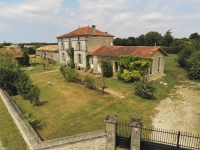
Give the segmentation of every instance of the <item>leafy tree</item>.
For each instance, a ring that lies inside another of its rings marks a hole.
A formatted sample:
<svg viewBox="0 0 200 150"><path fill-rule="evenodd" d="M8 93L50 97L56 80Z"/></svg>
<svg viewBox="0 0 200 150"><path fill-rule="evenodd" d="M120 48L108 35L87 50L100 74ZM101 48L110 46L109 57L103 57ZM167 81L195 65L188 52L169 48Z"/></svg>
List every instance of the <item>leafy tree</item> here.
<svg viewBox="0 0 200 150"><path fill-rule="evenodd" d="M173 41L174 40L172 34L171 36L172 32L169 30L165 33L164 38L164 46L170 46L170 45Z"/></svg>
<svg viewBox="0 0 200 150"><path fill-rule="evenodd" d="M101 88L102 94L103 95L105 91L105 90L107 87L107 83L105 78L103 77L99 77L101 78L98 78L97 82L97 86Z"/></svg>
<svg viewBox="0 0 200 150"><path fill-rule="evenodd" d="M76 72L76 70L69 67L62 67L61 66L60 71L67 82L81 82L80 74L79 74L77 70Z"/></svg>
<svg viewBox="0 0 200 150"><path fill-rule="evenodd" d="M184 47L183 50L181 50L178 54L178 62L181 67L186 67L186 61L190 56L192 53L193 51L194 53L194 47L192 46L186 46L188 47Z"/></svg>
<svg viewBox="0 0 200 150"><path fill-rule="evenodd" d="M7 90L11 90L14 94L21 94L24 99L28 99L29 101L35 105L38 105L39 103L39 99L40 91L38 87L34 85L33 84L29 77L29 76L19 69L15 59L11 54L7 53L3 54L0 54L0 87Z"/></svg>
<svg viewBox="0 0 200 150"><path fill-rule="evenodd" d="M90 75L85 75L83 83L84 83L85 87L89 88L90 89L96 89L96 78L94 76Z"/></svg>
<svg viewBox="0 0 200 150"><path fill-rule="evenodd" d="M189 73L189 74L191 78L196 80L200 80L200 51L195 51L197 52L193 52L190 57L187 61L187 66Z"/></svg>
<svg viewBox="0 0 200 150"><path fill-rule="evenodd" d="M29 63L29 54L28 56L26 52L23 52L23 64L22 65L27 66L31 65Z"/></svg>
<svg viewBox="0 0 200 150"><path fill-rule="evenodd" d="M192 33L189 37L189 39L199 39L200 37L200 35L199 34L195 32L196 33Z"/></svg>
<svg viewBox="0 0 200 150"><path fill-rule="evenodd" d="M146 44L146 42L145 35L141 34L140 36L136 38L136 45L139 46L145 46Z"/></svg>
<svg viewBox="0 0 200 150"><path fill-rule="evenodd" d="M143 80L135 82L135 94L143 98L150 99L151 99L155 98L154 93L156 90L155 86L150 82L147 82Z"/></svg>
<svg viewBox="0 0 200 150"><path fill-rule="evenodd" d="M177 39L175 40L171 43L169 48L167 52L167 53L176 54L177 54L186 47L192 45L192 44L191 40L185 39Z"/></svg>
<svg viewBox="0 0 200 150"><path fill-rule="evenodd" d="M19 66L13 55L14 54L12 54L8 52L7 52L3 54L1 52L0 55L0 67L13 69L18 67Z"/></svg>
<svg viewBox="0 0 200 150"><path fill-rule="evenodd" d="M100 60L102 61L100 62L101 64L102 75L105 77L112 77L113 75L113 70L110 60L104 58Z"/></svg>
<svg viewBox="0 0 200 150"><path fill-rule="evenodd" d="M120 38L116 38L113 40L113 44L116 46L121 46L122 44L122 39Z"/></svg>
<svg viewBox="0 0 200 150"><path fill-rule="evenodd" d="M162 45L163 43L163 38L161 34L157 32L151 31L152 32L148 32L145 36L146 44L148 46L154 46L155 44L158 45Z"/></svg>
<svg viewBox="0 0 200 150"><path fill-rule="evenodd" d="M32 54L36 54L36 52L35 48L31 47L28 47L27 52L29 55Z"/></svg>
<svg viewBox="0 0 200 150"><path fill-rule="evenodd" d="M127 42L127 46L136 46L136 38L134 37L128 37Z"/></svg>

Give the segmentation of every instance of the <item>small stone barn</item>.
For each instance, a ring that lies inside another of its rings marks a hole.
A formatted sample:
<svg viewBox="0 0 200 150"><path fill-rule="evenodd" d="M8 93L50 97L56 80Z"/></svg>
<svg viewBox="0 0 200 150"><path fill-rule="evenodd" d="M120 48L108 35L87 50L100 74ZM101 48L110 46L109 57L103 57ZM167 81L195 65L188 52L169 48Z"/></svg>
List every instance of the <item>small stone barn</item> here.
<svg viewBox="0 0 200 150"><path fill-rule="evenodd" d="M103 57L107 57L111 59L114 73L115 72L121 69L120 68L116 59L117 58L120 56L124 56L131 55L131 54L145 58L151 57L153 60L152 66L148 69L148 73L146 76L147 80L149 81L157 79L164 75L165 56L167 56L167 53L159 46L98 46L97 48L93 49L90 53L92 56L90 60L90 67L93 68L93 73L102 73L99 61L99 59Z"/></svg>
<svg viewBox="0 0 200 150"><path fill-rule="evenodd" d="M43 46L36 49L36 56L42 57L43 58L47 58L52 60L59 61L59 56L58 45L45 45L47 46Z"/></svg>

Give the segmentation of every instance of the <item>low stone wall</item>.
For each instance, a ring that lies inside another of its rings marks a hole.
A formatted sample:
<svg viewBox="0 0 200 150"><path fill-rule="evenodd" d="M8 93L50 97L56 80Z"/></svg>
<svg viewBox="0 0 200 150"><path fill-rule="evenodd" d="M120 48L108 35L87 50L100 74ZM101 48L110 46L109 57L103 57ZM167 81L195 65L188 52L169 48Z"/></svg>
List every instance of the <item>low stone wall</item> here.
<svg viewBox="0 0 200 150"><path fill-rule="evenodd" d="M0 88L0 95L8 110L13 119L22 135L30 150L77 150L81 149L94 150L105 150L106 148L106 134L105 130L103 130L92 132L77 135L73 136L69 136L62 138L51 140L45 141L41 141L37 134L31 126L26 120L24 116L13 101L11 97L4 91Z"/></svg>

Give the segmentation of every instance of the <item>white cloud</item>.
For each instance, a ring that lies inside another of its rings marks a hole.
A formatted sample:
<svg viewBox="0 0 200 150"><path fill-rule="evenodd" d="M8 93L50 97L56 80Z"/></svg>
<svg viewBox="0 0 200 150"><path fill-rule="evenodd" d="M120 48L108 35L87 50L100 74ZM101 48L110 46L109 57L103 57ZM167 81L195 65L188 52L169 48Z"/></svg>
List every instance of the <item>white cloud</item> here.
<svg viewBox="0 0 200 150"><path fill-rule="evenodd" d="M62 0L50 0L46 1L42 0L33 0L35 1L30 0L26 0L25 2L18 4L11 4L1 3L0 6L0 16L2 17L20 19L37 19L47 21L52 16L57 15L61 8L61 6Z"/></svg>

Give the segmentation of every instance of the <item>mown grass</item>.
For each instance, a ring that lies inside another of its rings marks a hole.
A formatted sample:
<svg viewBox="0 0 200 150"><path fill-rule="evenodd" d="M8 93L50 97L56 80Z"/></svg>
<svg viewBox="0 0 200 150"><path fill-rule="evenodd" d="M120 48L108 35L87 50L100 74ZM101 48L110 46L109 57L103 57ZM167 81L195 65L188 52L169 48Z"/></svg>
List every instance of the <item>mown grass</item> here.
<svg viewBox="0 0 200 150"><path fill-rule="evenodd" d="M49 71L55 70L59 70L60 65L59 61L58 63L57 61L55 65L51 64L49 64L49 65L45 67L45 71L44 68L44 66L40 64L42 60L41 58L30 58L30 62L38 63L40 65L32 66L33 67L33 71L32 69L30 72L29 67L21 67L21 71L22 70L28 74L29 75L40 73L43 73Z"/></svg>
<svg viewBox="0 0 200 150"><path fill-rule="evenodd" d="M3 146L4 148L5 146L5 150L27 150L28 148L28 147L22 137L19 131L11 117L8 111L1 98L0 99L0 140Z"/></svg>
<svg viewBox="0 0 200 150"><path fill-rule="evenodd" d="M16 96L16 101L24 111L32 113L37 119L39 123L34 126L36 130L42 138L44 140L67 136L101 129L105 129L105 125L104 118L109 114L118 114L118 121L129 122L130 117L134 117L143 118L144 122L144 125L151 125L152 121L152 118L156 113L155 107L158 105L161 100L167 97L175 86L181 84L181 81L186 73L184 69L178 67L177 62L173 62L177 55L169 55L166 59L166 76L160 79L153 82L157 89L155 94L156 98L155 100L149 100L143 99L139 97L134 94L134 85L131 83L125 83L112 78L108 79L107 80L109 88L125 94L127 98L121 99L108 94L101 95L101 92L96 91L87 89L82 85L78 84L65 82L62 76L59 72L54 72L46 74L31 76L31 78L36 85L38 85L41 90L41 94L40 99L43 105L38 107L32 106L28 101L22 100L20 96ZM46 82L51 82L52 86L48 87Z"/></svg>

